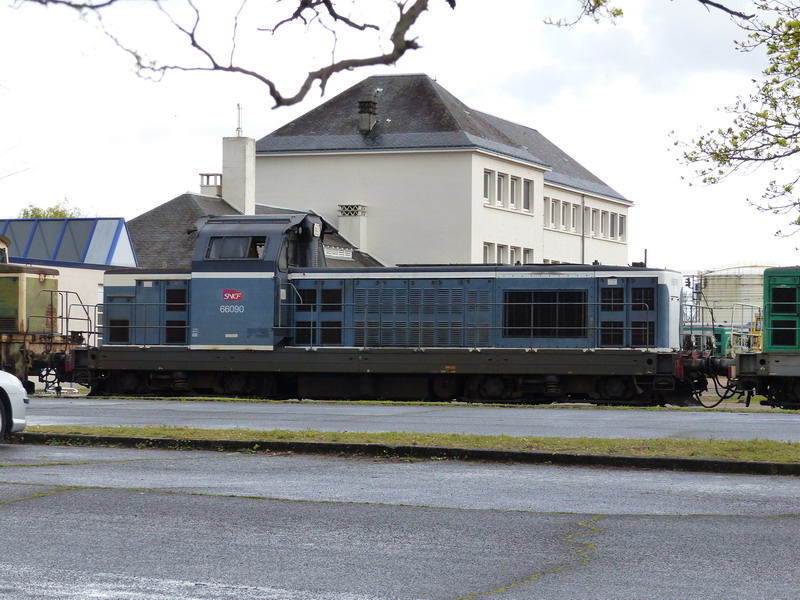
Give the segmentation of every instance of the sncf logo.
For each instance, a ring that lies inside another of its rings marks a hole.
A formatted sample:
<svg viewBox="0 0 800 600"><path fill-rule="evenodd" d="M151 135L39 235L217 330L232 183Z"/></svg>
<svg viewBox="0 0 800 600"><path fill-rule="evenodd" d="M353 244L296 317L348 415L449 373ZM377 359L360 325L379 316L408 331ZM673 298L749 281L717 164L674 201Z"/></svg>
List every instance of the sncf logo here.
<svg viewBox="0 0 800 600"><path fill-rule="evenodd" d="M223 301L243 301L243 292L233 289L223 289L222 293L222 297Z"/></svg>

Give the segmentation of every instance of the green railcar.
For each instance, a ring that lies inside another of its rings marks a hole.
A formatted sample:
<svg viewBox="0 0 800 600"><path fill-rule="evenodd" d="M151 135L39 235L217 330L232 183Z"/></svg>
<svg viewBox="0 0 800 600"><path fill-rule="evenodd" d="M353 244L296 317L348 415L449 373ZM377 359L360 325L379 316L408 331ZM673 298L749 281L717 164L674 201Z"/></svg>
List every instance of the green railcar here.
<svg viewBox="0 0 800 600"><path fill-rule="evenodd" d="M766 268L764 275L764 342L763 349L766 353L800 351L800 267Z"/></svg>

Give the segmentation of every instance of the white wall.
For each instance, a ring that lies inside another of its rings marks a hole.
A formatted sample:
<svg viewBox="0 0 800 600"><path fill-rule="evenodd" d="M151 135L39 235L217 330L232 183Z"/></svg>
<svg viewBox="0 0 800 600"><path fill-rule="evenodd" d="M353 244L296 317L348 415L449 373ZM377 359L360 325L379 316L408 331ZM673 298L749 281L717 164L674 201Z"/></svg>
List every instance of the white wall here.
<svg viewBox="0 0 800 600"><path fill-rule="evenodd" d="M472 228L471 195L471 161L469 152L402 152L392 153L375 152L369 153L291 155L287 156L258 156L256 162L256 203L305 210L312 209L336 226L339 220L338 205L357 204L367 206L368 247L364 250L385 264L470 262L471 256L470 232Z"/></svg>
<svg viewBox="0 0 800 600"><path fill-rule="evenodd" d="M541 209L540 205L544 187L544 170L518 162L480 153L473 153L473 195L472 208L475 222L471 262L479 263L484 261L484 244L490 244L490 254L494 253L494 258L489 257L488 262L497 262L497 245L504 246L505 254L503 262L507 264L511 262L510 248L515 247L521 251L527 248L533 252L533 262L541 259L543 245ZM531 181L532 187L529 211L524 211L524 184L526 180ZM518 182L516 203L511 202L511 178L516 178ZM484 195L484 174L490 171L489 194L488 202ZM504 188L502 202L498 199L498 176L503 176ZM517 260L522 261L522 257L518 255Z"/></svg>
<svg viewBox="0 0 800 600"><path fill-rule="evenodd" d="M486 262L496 262L496 247L501 244L505 249L504 263L511 263L511 248L517 248L516 260L522 261L522 251L527 248L533 252L533 262L553 261L574 263L598 261L604 264L627 265L627 232L624 240L582 236L581 225L563 232L558 224L555 229L545 228L544 197L625 216L626 229L628 204L545 185L545 169L476 151L447 151L443 152L383 152L262 155L256 157L256 203L303 210L314 210L335 226L339 224L338 205L363 205L367 207L365 247L360 248L385 264L410 263L483 263L485 244L489 243L492 256ZM523 210L523 187L525 179L531 182L532 194L529 213ZM502 205L497 202L497 174L505 178L505 196ZM484 197L484 174L490 171L492 196L487 203ZM516 207L510 204L510 184L512 177L518 180Z"/></svg>
<svg viewBox="0 0 800 600"><path fill-rule="evenodd" d="M63 307L59 307L59 316L63 318L65 312L69 309L68 304L77 304L80 298L81 303L93 306L102 302L102 288L104 273L104 269L92 269L72 268L59 266L59 290L73 292L65 297ZM70 312L70 319L77 319L69 324L69 330L88 330L86 323L78 321L82 311L74 306ZM69 331L61 331L66 335ZM95 330L97 324L93 322ZM93 310L91 316L94 320Z"/></svg>

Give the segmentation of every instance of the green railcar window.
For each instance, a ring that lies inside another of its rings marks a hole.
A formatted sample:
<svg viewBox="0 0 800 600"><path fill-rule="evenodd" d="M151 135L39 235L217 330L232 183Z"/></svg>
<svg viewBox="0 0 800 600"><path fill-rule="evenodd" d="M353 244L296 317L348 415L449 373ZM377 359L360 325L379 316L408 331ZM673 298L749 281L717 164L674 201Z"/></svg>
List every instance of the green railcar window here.
<svg viewBox="0 0 800 600"><path fill-rule="evenodd" d="M795 320L775 320L772 322L771 333L771 337L772 345L777 346L797 347L797 332Z"/></svg>
<svg viewBox="0 0 800 600"><path fill-rule="evenodd" d="M797 314L797 287L777 287L771 289L772 314Z"/></svg>

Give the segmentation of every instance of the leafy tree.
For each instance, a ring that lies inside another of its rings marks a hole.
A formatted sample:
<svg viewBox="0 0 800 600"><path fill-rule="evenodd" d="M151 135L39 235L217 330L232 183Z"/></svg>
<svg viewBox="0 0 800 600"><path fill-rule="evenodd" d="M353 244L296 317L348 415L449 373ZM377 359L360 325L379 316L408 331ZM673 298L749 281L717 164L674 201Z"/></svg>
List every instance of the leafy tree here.
<svg viewBox="0 0 800 600"><path fill-rule="evenodd" d="M755 89L748 98L739 97L733 106L725 109L734 116L729 126L709 131L695 140L683 153L685 160L697 166L697 172L705 183L716 183L735 173L769 164L782 173L783 179L770 181L761 200L755 203L758 208L780 214L800 209L800 200L795 195L800 169L794 157L800 152L800 51L800 2L796 0L771 0L758 3L759 15L742 25L748 37L738 44L739 49L746 52L762 47L766 52L768 63L760 80L754 81ZM800 225L800 217L794 219L793 224Z"/></svg>
<svg viewBox="0 0 800 600"><path fill-rule="evenodd" d="M558 26L571 26L584 19L590 19L596 22L603 21L609 21L613 22L623 16L623 10L613 4L612 0L578 0L580 5L580 10L574 18L568 21L563 18L554 19L547 17L546 22ZM711 0L695 0L700 4L709 9L715 9L739 19L747 20L752 18L752 16L743 12L732 9L724 3Z"/></svg>
<svg viewBox="0 0 800 600"><path fill-rule="evenodd" d="M68 206L68 201L65 199L55 205L44 208L38 207L30 204L19 212L18 218L26 219L30 218L35 219L58 218L74 218L83 217L84 215L80 209Z"/></svg>

